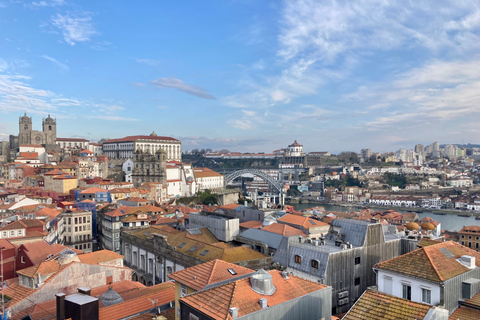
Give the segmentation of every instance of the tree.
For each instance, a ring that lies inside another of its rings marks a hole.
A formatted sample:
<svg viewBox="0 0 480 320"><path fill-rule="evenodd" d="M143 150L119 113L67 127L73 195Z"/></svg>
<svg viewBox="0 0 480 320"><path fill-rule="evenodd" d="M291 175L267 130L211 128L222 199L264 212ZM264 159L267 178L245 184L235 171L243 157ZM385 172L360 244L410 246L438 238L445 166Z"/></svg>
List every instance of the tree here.
<svg viewBox="0 0 480 320"><path fill-rule="evenodd" d="M200 194L200 199L201 203L207 205L212 204L210 205L215 205L218 203L216 195L211 193L212 192L208 189L206 190Z"/></svg>
<svg viewBox="0 0 480 320"><path fill-rule="evenodd" d="M348 163L359 163L359 157L357 153L348 151L349 152L341 152L337 157L341 162Z"/></svg>

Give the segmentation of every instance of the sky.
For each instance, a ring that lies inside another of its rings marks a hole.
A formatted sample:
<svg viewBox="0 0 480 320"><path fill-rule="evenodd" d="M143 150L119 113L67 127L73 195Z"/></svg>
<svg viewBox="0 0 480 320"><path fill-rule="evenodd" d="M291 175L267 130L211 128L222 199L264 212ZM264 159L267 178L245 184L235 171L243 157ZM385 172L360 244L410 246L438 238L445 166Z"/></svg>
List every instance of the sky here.
<svg viewBox="0 0 480 320"><path fill-rule="evenodd" d="M33 118L33 128L41 131L41 120L49 114L57 120L57 137L79 137L97 141L102 138L119 138L131 135L148 135L153 131L160 136L171 136L181 140L183 150L206 148L245 152L271 152L297 141L303 145L305 151L358 152L365 147L377 152L413 148L415 144L448 143L480 143L480 0L443 1L439 0L405 1L367 0L345 1L274 0L138 1L0 0L0 140L8 140L8 134L18 134L18 118L25 113Z"/></svg>

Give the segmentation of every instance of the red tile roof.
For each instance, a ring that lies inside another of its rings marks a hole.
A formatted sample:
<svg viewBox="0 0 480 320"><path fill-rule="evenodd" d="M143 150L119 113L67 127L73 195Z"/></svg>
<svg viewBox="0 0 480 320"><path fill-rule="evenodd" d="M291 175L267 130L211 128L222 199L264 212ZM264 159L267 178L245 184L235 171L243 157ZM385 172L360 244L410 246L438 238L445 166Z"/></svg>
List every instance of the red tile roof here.
<svg viewBox="0 0 480 320"><path fill-rule="evenodd" d="M104 144L108 143L123 142L132 142L136 140L153 140L166 141L164 140L173 141L180 141L176 139L171 137L157 136L141 135L137 135L135 136L128 136L123 138L115 139L110 139L104 142Z"/></svg>
<svg viewBox="0 0 480 320"><path fill-rule="evenodd" d="M268 225L261 228L262 231L264 231L278 234L289 237L290 236L306 236L306 234L302 231L298 229L292 227L285 224L274 223L269 225Z"/></svg>
<svg viewBox="0 0 480 320"><path fill-rule="evenodd" d="M169 277L197 291L201 290L208 285L222 281L228 280L236 277L255 272L253 270L217 259L204 263L178 271L169 275ZM232 269L236 274L233 275L228 269Z"/></svg>
<svg viewBox="0 0 480 320"><path fill-rule="evenodd" d="M258 302L260 299L266 297L268 301L268 306L271 307L303 296L325 288L328 286L299 278L290 274L288 279L284 279L281 275L281 271L273 270L268 272L272 277L273 283L276 288L275 292L271 295L267 296L257 293L252 290L249 278L235 281L227 284L203 291L197 292L182 298L181 301L185 303L213 319L230 319L229 308L234 307L238 307L238 316L241 317L254 312L263 310Z"/></svg>
<svg viewBox="0 0 480 320"><path fill-rule="evenodd" d="M471 270L456 260L464 255L474 256L476 261L476 266L480 268L480 253L452 241L448 241L423 247L401 256L379 263L376 267L383 270L391 271L435 282L441 282L452 278Z"/></svg>
<svg viewBox="0 0 480 320"><path fill-rule="evenodd" d="M396 319L403 319L420 320L424 319L429 310L434 308L433 306L404 299L376 291L370 290L366 290L354 305L342 319L343 320L373 320Z"/></svg>

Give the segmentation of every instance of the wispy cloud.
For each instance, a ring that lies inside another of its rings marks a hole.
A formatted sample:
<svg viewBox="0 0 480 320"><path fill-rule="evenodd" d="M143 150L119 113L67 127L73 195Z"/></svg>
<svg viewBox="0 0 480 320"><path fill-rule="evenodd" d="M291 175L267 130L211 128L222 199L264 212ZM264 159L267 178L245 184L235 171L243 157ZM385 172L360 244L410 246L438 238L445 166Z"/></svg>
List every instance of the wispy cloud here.
<svg viewBox="0 0 480 320"><path fill-rule="evenodd" d="M165 88L173 88L191 95L196 96L200 98L207 99L217 99L208 93L206 89L198 86L190 85L185 83L181 80L177 78L170 77L168 78L159 78L150 82L160 89Z"/></svg>
<svg viewBox="0 0 480 320"><path fill-rule="evenodd" d="M51 99L51 100L55 105L60 106L78 106L82 105L82 102L76 99L62 98L58 98L54 99Z"/></svg>
<svg viewBox="0 0 480 320"><path fill-rule="evenodd" d="M35 1L29 4L25 4L28 6L37 7L54 7L66 5L64 0L50 0L48 1Z"/></svg>
<svg viewBox="0 0 480 320"><path fill-rule="evenodd" d="M59 67L60 70L64 71L68 71L69 69L69 67L65 64L60 62L54 58L51 57L47 55L42 55L41 57L52 62Z"/></svg>
<svg viewBox="0 0 480 320"><path fill-rule="evenodd" d="M137 59L136 62L144 64L151 66L158 66L162 63L160 61L151 59Z"/></svg>
<svg viewBox="0 0 480 320"><path fill-rule="evenodd" d="M139 121L139 119L129 118L128 118L117 116L99 115L101 116L87 116L87 118L98 119L109 121Z"/></svg>
<svg viewBox="0 0 480 320"><path fill-rule="evenodd" d="M65 41L72 46L79 42L85 42L90 41L92 37L98 34L93 25L92 20L92 13L88 12L71 12L64 14L58 14L52 18L52 24L62 32Z"/></svg>
<svg viewBox="0 0 480 320"><path fill-rule="evenodd" d="M143 83L132 83L133 86L145 86L145 84Z"/></svg>

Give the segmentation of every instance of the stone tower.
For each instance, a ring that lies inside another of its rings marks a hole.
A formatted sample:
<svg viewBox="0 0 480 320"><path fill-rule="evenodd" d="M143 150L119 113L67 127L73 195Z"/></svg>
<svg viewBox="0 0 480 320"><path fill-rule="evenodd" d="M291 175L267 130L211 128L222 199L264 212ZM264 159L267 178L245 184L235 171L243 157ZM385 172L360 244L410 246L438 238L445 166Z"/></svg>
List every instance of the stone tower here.
<svg viewBox="0 0 480 320"><path fill-rule="evenodd" d="M45 134L45 144L48 145L55 145L56 143L56 120L52 119L49 114L48 117L42 120L42 129Z"/></svg>
<svg viewBox="0 0 480 320"><path fill-rule="evenodd" d="M166 152L162 149L160 149L152 155L149 151L143 152L141 150L137 150L134 155L134 163L132 175L132 181L135 187L139 186L145 182L157 182L166 185Z"/></svg>
<svg viewBox="0 0 480 320"><path fill-rule="evenodd" d="M19 130L18 143L19 145L26 144L31 144L32 121L32 118L27 116L25 112L24 116L20 117L19 120Z"/></svg>

